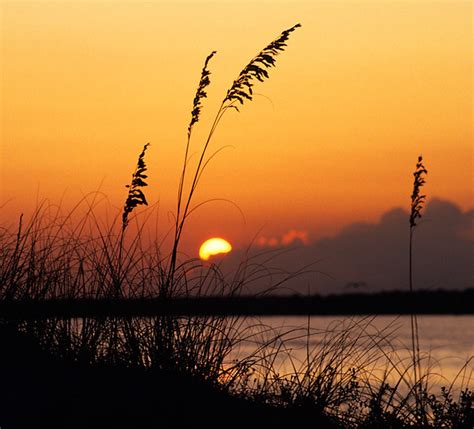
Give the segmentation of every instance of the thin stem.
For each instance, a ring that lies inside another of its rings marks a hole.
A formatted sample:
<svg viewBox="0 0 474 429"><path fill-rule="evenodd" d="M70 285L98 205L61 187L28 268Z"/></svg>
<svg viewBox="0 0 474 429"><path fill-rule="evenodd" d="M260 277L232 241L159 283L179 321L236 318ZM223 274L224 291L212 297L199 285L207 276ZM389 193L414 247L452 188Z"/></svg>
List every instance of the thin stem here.
<svg viewBox="0 0 474 429"><path fill-rule="evenodd" d="M411 329L412 354L415 391L416 409L420 417L424 417L422 400L421 373L421 365L419 339L419 334L417 318L417 314L412 310L410 315ZM409 248L409 288L411 295L413 292L413 248L414 226L410 227Z"/></svg>
<svg viewBox="0 0 474 429"><path fill-rule="evenodd" d="M413 366L414 374L414 380L416 384L418 380L417 373L416 356L415 333L415 318L416 316L412 310L410 315L411 329L412 353ZM409 288L411 295L413 292L413 274L412 267L413 233L413 229L411 226L410 230L409 243Z"/></svg>
<svg viewBox="0 0 474 429"><path fill-rule="evenodd" d="M190 189L181 218L179 217L181 205L182 195L184 184L184 177L186 166L183 167L183 172L182 176L183 180L183 185L180 190L178 205L178 213L176 219L175 239L174 240L171 256L170 266L168 274L167 289L171 288L171 284L176 269L177 253L180 240L191 202L196 189L198 180L202 169L204 160L209 144L216 129L220 121L228 106L224 106L224 100L220 106L214 120L208 135L195 171ZM165 296L168 296L169 290L165 290ZM186 148L186 157L188 152L188 144ZM186 163L186 158L185 157L185 165ZM188 143L189 145L189 137L188 139Z"/></svg>

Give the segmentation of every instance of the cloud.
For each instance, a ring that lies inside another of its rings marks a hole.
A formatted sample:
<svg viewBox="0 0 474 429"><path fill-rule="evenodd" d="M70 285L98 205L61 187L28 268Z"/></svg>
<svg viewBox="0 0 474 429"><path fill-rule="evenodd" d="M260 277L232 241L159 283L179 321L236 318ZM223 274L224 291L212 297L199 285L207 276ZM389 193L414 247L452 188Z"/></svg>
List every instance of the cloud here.
<svg viewBox="0 0 474 429"><path fill-rule="evenodd" d="M310 243L306 231L290 230L278 240L278 246L288 250L279 254L277 250L264 253L267 265L271 267L270 272L284 270L293 272L312 264L311 271L291 280L286 284L292 291L306 293L309 287L313 293L340 293L354 287L369 292L383 290L408 290L408 253L409 233L408 212L400 208L394 208L384 214L377 223L355 223L345 228L334 237L326 238ZM463 211L454 203L438 199L431 199L428 203L414 235L413 258L414 285L415 289L462 289L474 286L473 266L474 254L474 210ZM259 242L263 249L275 249L274 242ZM263 251L261 247L256 253ZM252 286L258 289L258 285Z"/></svg>
<svg viewBox="0 0 474 429"><path fill-rule="evenodd" d="M295 229L291 229L279 237L273 237L269 238L264 236L257 237L256 243L258 247L267 247L288 246L295 243L300 243L305 245L309 245L308 231Z"/></svg>
<svg viewBox="0 0 474 429"><path fill-rule="evenodd" d="M307 231L298 230L294 229L292 229L285 234L284 234L281 240L281 244L287 246L295 242L300 241L301 243L306 245L309 244L308 233Z"/></svg>

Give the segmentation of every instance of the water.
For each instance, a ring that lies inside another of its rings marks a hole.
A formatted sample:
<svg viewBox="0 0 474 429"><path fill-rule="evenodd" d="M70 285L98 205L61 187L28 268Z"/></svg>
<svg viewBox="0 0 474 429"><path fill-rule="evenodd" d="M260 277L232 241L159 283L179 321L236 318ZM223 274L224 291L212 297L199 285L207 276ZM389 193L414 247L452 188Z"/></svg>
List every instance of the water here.
<svg viewBox="0 0 474 429"><path fill-rule="evenodd" d="M373 378L381 377L388 372L387 381L395 383L402 378L408 381L400 384L409 386L409 380L412 375L411 364L411 350L412 344L410 316L378 316L347 318L331 316L291 317L275 316L249 320L246 325L251 337L236 349L234 354L236 358L255 353L260 357L265 354L261 361L263 368L271 362L277 373L283 376L297 371L302 372L307 366L308 361L315 365L322 361L329 362L330 359L347 368L357 366L364 374ZM418 317L418 326L422 373L430 375L426 378L431 391L439 391L441 386L452 387L454 391L466 388L474 389L474 316L431 316L423 315ZM265 340L268 345L264 351L254 352ZM280 335L274 342L270 340Z"/></svg>

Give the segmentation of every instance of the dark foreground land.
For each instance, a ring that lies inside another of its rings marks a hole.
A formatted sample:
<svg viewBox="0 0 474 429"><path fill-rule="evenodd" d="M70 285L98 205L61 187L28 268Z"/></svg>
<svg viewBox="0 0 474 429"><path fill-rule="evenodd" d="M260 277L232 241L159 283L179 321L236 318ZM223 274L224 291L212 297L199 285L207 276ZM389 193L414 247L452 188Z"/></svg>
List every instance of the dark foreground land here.
<svg viewBox="0 0 474 429"><path fill-rule="evenodd" d="M53 357L41 349L35 341L4 324L0 324L0 339L2 346L0 357L0 425L1 429L32 428L59 428L63 429L88 428L151 428L226 427L287 427L291 425L301 426L309 420L318 427L325 428L338 427L329 419L323 416L315 417L314 411L310 414L297 410L272 408L241 398L231 396L212 384L175 373L124 367L119 365L96 366L82 365Z"/></svg>
<svg viewBox="0 0 474 429"><path fill-rule="evenodd" d="M95 342L85 337L81 338L80 347L68 341L63 341L48 330L49 322L60 320L67 322L76 317L87 317L97 320L129 320L134 316L164 316L163 319L179 319L180 315L209 315L334 314L400 314L414 312L421 314L473 314L474 288L461 292L433 291L410 294L399 292L372 294L349 294L337 296L243 297L213 297L194 299L175 299L166 301L155 299L127 300L104 300L4 301L0 303L0 429L49 428L110 428L255 427L261 428L288 427L343 428L348 426L325 412L316 401L305 401L304 391L297 401L285 400L288 405L283 407L271 406L262 398L228 393L216 379L210 381L204 376L196 377L180 372L180 355L172 355L174 360L165 367L176 370L152 369L138 361L120 360L122 351L119 347L104 360L94 360L93 356L101 353L101 346L92 353L87 347ZM463 406L443 409L445 414L458 424L428 426L430 427L471 428L474 422L474 411L472 407L472 392ZM409 419L394 420L388 412L383 414L373 407L376 412L365 428L398 428L413 427ZM322 380L332 393L331 364L323 369L323 376L315 376L314 381ZM32 326L40 326L40 335L26 334L20 327L25 320ZM349 383L349 390L340 391L348 397L359 388ZM309 388L320 395L317 383ZM377 404L378 394L375 390L372 400ZM127 345L133 348L133 335ZM73 353L69 353L68 347L75 348ZM183 350L195 350L191 345ZM341 348L338 353L350 353Z"/></svg>
<svg viewBox="0 0 474 429"><path fill-rule="evenodd" d="M22 320L55 317L71 318L76 317L123 317L167 315L223 315L355 315L372 314L376 315L399 314L474 314L474 288L461 291L450 291L442 290L432 291L402 292L398 291L374 293L352 293L323 296L318 295L306 296L299 295L287 296L217 296L193 298L153 299L102 300L86 299L62 299L43 301L0 301L0 318Z"/></svg>

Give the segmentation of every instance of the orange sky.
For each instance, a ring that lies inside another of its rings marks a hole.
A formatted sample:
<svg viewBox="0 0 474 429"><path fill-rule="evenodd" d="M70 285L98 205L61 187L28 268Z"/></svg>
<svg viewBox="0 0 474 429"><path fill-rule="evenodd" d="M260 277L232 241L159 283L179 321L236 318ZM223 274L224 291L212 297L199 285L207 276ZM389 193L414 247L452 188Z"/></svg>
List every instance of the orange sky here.
<svg viewBox="0 0 474 429"><path fill-rule="evenodd" d="M125 2L99 1L26 2L2 0L1 7L1 136L2 202L10 201L2 210L2 217L32 207L37 196L58 201L66 191L65 205L75 202L84 193L99 189L107 195L112 205L120 208L126 196L125 186L144 143L152 142L147 157L150 178L147 193L149 201L158 204L162 232L170 228L169 214L173 209L190 110L203 61L212 49L219 52L210 65L212 82L194 138L194 151L198 148L229 85L248 61L280 32L300 21L303 26L292 34L286 52L281 54L269 80L254 87L258 95L238 112L228 112L212 142L212 150L229 145L209 167L194 202L215 198L229 199L239 206L246 219L230 204L222 202L207 204L190 222L185 246L197 250L200 241L217 234L242 245L262 229L265 236L281 236L293 229L318 237L330 234L352 221L374 220L393 206L408 206L413 169L418 153L423 153L429 173L427 195L448 198L465 209L472 206L472 142L473 20L472 2L384 1L186 1Z"/></svg>

